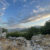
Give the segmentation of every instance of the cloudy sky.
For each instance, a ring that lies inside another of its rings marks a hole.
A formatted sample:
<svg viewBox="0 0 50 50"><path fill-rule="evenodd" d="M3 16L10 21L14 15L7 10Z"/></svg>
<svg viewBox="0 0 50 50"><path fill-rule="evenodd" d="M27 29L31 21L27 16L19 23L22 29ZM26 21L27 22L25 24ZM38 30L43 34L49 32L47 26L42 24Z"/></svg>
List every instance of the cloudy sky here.
<svg viewBox="0 0 50 50"><path fill-rule="evenodd" d="M50 0L0 0L0 26L8 29L21 28L27 28L33 26L43 26L47 20L48 21L50 18Z"/></svg>

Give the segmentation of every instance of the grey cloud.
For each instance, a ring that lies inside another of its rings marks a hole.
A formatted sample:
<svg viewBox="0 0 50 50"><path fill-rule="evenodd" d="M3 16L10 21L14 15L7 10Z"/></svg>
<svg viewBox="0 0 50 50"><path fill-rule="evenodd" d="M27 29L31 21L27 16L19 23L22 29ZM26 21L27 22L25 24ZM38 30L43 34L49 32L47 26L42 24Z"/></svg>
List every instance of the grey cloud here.
<svg viewBox="0 0 50 50"><path fill-rule="evenodd" d="M25 19L22 21L20 22L23 23L27 23L33 21L33 22L37 20L38 19L44 18L42 17L49 14L50 14L50 12L44 11L46 12L40 13L39 13L35 16L30 16L29 18Z"/></svg>

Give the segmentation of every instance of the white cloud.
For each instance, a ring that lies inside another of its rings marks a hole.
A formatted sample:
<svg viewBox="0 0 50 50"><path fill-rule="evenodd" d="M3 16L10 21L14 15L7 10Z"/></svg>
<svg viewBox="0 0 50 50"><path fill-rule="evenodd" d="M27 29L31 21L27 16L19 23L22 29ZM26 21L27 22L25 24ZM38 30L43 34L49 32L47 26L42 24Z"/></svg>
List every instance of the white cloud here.
<svg viewBox="0 0 50 50"><path fill-rule="evenodd" d="M9 5L6 0L0 0L0 3L2 7L0 7L1 13L0 11L0 16L4 15L5 10L6 10Z"/></svg>
<svg viewBox="0 0 50 50"><path fill-rule="evenodd" d="M33 10L33 13L38 13L38 11L37 10Z"/></svg>
<svg viewBox="0 0 50 50"><path fill-rule="evenodd" d="M7 8L3 7L2 10L5 10Z"/></svg>
<svg viewBox="0 0 50 50"><path fill-rule="evenodd" d="M38 9L33 9L33 13L39 13L44 12L50 10L50 6L48 6L42 7L38 5L38 6L35 7Z"/></svg>
<svg viewBox="0 0 50 50"><path fill-rule="evenodd" d="M43 12L47 9L45 8L40 8L36 10L33 10L33 13L36 13Z"/></svg>

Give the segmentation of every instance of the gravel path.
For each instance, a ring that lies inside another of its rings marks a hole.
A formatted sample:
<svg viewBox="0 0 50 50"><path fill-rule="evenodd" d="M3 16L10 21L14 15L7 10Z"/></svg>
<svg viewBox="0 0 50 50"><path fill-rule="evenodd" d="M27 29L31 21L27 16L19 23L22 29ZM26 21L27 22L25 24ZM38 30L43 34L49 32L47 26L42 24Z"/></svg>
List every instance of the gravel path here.
<svg viewBox="0 0 50 50"><path fill-rule="evenodd" d="M32 45L31 47L30 41L27 41L27 47L25 47L25 50L32 50Z"/></svg>

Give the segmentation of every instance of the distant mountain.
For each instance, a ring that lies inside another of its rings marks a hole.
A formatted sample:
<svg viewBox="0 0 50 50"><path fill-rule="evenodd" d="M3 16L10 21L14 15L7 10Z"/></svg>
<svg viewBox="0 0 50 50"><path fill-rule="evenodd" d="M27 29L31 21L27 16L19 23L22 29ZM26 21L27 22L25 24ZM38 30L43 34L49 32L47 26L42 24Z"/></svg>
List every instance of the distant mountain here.
<svg viewBox="0 0 50 50"><path fill-rule="evenodd" d="M8 29L8 32L12 32L19 31L23 30L23 28L17 28L15 29Z"/></svg>
<svg viewBox="0 0 50 50"><path fill-rule="evenodd" d="M28 31L29 28L18 28L14 29L8 29L8 32L13 32L17 31L24 32ZM42 26L33 26L36 28L40 28Z"/></svg>

